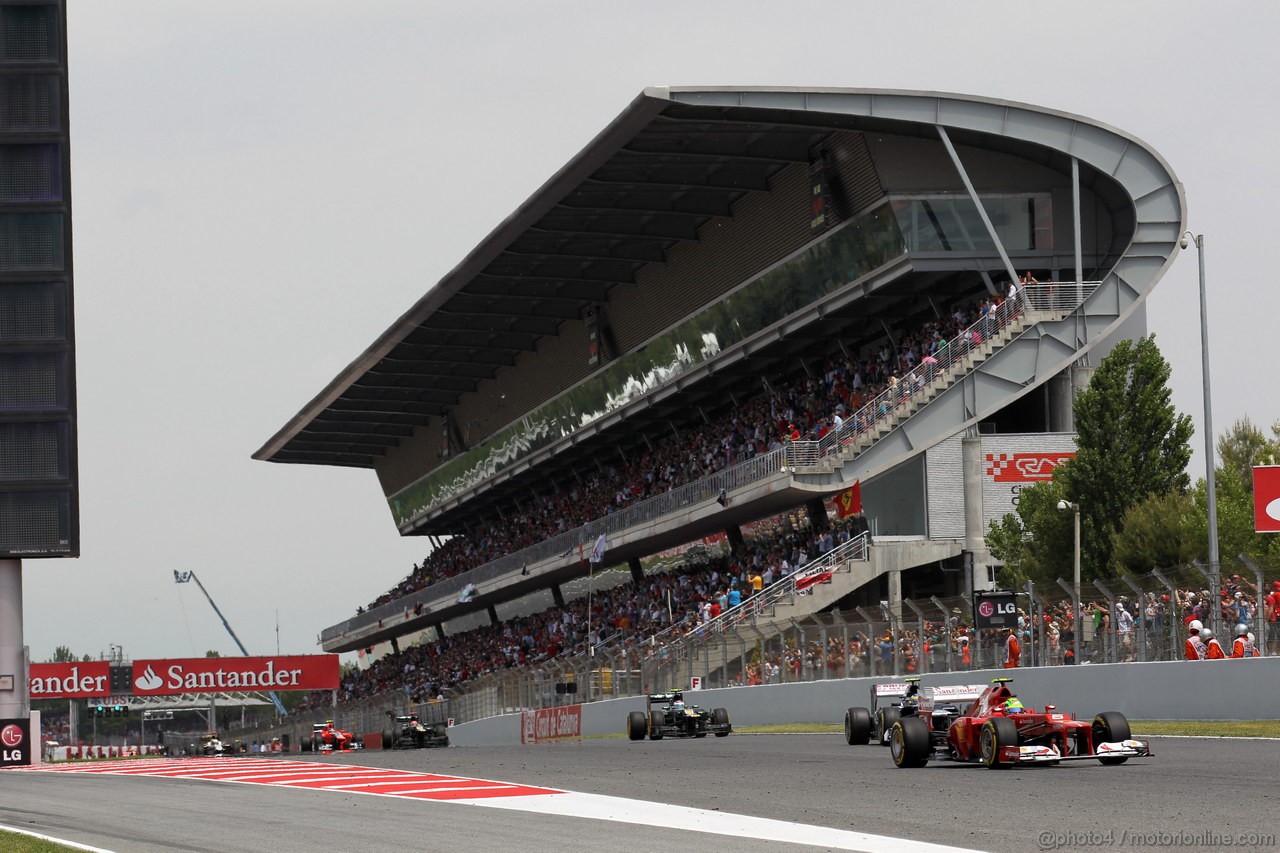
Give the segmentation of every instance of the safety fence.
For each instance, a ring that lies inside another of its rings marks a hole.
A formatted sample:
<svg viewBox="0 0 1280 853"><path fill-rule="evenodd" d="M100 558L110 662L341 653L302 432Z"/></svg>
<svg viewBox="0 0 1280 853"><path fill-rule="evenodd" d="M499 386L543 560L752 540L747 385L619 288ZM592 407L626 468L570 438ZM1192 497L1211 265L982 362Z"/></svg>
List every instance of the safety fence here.
<svg viewBox="0 0 1280 853"><path fill-rule="evenodd" d="M521 571L526 567L554 557L586 556L601 535L608 541L624 531L657 521L788 470L795 473L855 456L968 373L1029 325L1042 321L1060 319L1076 309L1097 289L1099 282L1038 284L1023 287L1014 298L1005 300L953 338L942 342L915 367L847 416L840 425L817 440L789 441L782 447L744 461L716 473L629 506L573 530L569 530L378 607L321 631L321 644L408 617L418 609L452 603L468 588Z"/></svg>
<svg viewBox="0 0 1280 853"><path fill-rule="evenodd" d="M403 694L392 693L334 708L330 715L351 729L375 731L390 707L412 707L463 722L502 714L634 695L677 687L716 687L813 681L863 676L882 677L997 668L1007 664L1009 630L975 630L969 595L903 599L899 604L835 609L803 616L779 618L777 609L807 592L805 585L827 572L843 571L867 557L866 537L858 537L717 619L685 630L674 629L633 643L595 649L593 654L483 676L449 692L446 702L409 706ZM1184 658L1188 621L1197 618L1214 631L1226 656L1231 656L1238 625L1244 625L1257 656L1280 655L1280 621L1270 621L1266 599L1280 581L1280 562L1263 565L1244 557L1222 560L1219 575L1221 593L1217 608L1209 606L1212 572L1200 563L1082 584L1077 597L1073 582L1030 583L1015 592L1020 667L1178 660Z"/></svg>

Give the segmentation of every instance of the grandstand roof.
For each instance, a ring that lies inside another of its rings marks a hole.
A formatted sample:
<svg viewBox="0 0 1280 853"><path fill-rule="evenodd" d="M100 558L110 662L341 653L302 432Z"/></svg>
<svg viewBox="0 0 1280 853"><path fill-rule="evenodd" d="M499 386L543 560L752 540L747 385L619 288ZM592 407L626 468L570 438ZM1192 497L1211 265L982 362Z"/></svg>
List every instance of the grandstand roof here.
<svg viewBox="0 0 1280 853"><path fill-rule="evenodd" d="M649 264L661 264L674 244L699 240L699 229L712 218L730 216L733 203L746 192L769 190L771 176L789 164L809 161L815 145L836 130L877 130L936 138L936 125L947 125L954 141L1034 156L1070 171L1068 149L1088 165L1103 166L1131 138L1086 119L1019 104L967 96L875 90L767 88L650 88L641 93L616 119L502 223L253 455L260 460L367 468L434 415L442 415L544 337L556 335L562 323L580 318L585 307L605 303L611 288L636 282L637 273Z"/></svg>

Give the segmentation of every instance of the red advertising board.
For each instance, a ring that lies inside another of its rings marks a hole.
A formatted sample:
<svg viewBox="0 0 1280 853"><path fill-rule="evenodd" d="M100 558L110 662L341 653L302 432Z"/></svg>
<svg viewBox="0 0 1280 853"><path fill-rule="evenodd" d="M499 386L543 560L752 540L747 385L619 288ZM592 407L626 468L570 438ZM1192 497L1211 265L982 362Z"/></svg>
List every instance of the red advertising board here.
<svg viewBox="0 0 1280 853"><path fill-rule="evenodd" d="M1052 479L1054 469L1075 456L1075 452L1027 453L1005 453L985 453L986 473L996 482L1031 482L1048 481Z"/></svg>
<svg viewBox="0 0 1280 853"><path fill-rule="evenodd" d="M29 684L31 699L103 697L109 693L110 664L106 661L51 663L30 663Z"/></svg>
<svg viewBox="0 0 1280 853"><path fill-rule="evenodd" d="M334 689L339 685L338 655L296 655L286 656L139 660L133 662L131 676L132 696L176 695L190 693L278 691ZM110 680L110 663L106 661L60 663L34 663L30 665L30 694L32 699L73 698L98 698L110 695L129 695L112 690Z"/></svg>
<svg viewBox="0 0 1280 853"><path fill-rule="evenodd" d="M522 712L522 744L529 744L581 738L581 704Z"/></svg>
<svg viewBox="0 0 1280 853"><path fill-rule="evenodd" d="M134 696L169 695L188 693L276 691L335 689L339 684L338 655L294 656L144 660L134 661L132 667L132 686Z"/></svg>
<svg viewBox="0 0 1280 853"><path fill-rule="evenodd" d="M1255 466L1253 469L1255 532L1280 532L1280 466Z"/></svg>

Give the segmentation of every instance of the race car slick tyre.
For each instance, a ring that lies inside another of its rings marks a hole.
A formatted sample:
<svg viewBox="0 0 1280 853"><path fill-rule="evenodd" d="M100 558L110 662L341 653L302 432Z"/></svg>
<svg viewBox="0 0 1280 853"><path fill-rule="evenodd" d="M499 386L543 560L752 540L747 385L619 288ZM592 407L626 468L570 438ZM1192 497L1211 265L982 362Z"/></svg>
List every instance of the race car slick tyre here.
<svg viewBox="0 0 1280 853"><path fill-rule="evenodd" d="M664 720L664 714L660 711L655 711L650 713L649 720L649 736L651 740L659 740L663 738L662 727Z"/></svg>
<svg viewBox="0 0 1280 853"><path fill-rule="evenodd" d="M928 725L920 718L909 717L900 719L895 723L889 734L889 747L894 764L900 768L913 768L925 766L929 760L931 749L931 737Z"/></svg>
<svg viewBox="0 0 1280 853"><path fill-rule="evenodd" d="M844 731L846 742L850 745L864 745L869 742L872 732L872 719L868 709L859 707L852 707L846 710L844 722Z"/></svg>
<svg viewBox="0 0 1280 853"><path fill-rule="evenodd" d="M894 707L890 707L877 710L876 717L877 726L875 730L880 745L885 746L889 745L888 736L894 725L900 718L900 712L898 708Z"/></svg>
<svg viewBox="0 0 1280 853"><path fill-rule="evenodd" d="M727 709L721 707L713 709L712 714L712 724L719 726L729 726L730 722L729 715ZM716 737L727 737L730 732L726 729L725 731L718 731L714 733Z"/></svg>
<svg viewBox="0 0 1280 853"><path fill-rule="evenodd" d="M1095 753L1100 743L1127 740L1132 736L1128 720L1119 712L1102 712L1097 715L1092 724L1092 733ZM1104 765L1118 765L1127 762L1128 756L1113 756L1099 758L1100 763Z"/></svg>
<svg viewBox="0 0 1280 853"><path fill-rule="evenodd" d="M395 734L393 730L389 729L385 729L382 733L382 749L387 750L394 749L395 745Z"/></svg>
<svg viewBox="0 0 1280 853"><path fill-rule="evenodd" d="M983 765L993 769L1006 768L1010 764L1001 762L999 755L1001 747L1014 746L1018 744L1018 732L1016 724L1007 718L990 718L983 726L980 733L980 754Z"/></svg>
<svg viewBox="0 0 1280 853"><path fill-rule="evenodd" d="M643 740L645 736L647 727L647 718L644 712L640 711L633 711L629 713L627 723L627 731L629 739L633 741Z"/></svg>

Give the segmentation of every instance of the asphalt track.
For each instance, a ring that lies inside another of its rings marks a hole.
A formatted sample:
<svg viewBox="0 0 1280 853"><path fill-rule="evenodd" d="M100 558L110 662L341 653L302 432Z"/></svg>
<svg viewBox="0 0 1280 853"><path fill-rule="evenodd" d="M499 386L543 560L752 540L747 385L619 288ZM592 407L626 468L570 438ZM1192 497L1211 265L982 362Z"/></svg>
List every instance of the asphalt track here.
<svg viewBox="0 0 1280 853"><path fill-rule="evenodd" d="M456 851L463 853L514 851L702 851L913 850L912 841L1002 853L1055 849L1278 850L1272 818L1280 801L1280 740L1154 738L1155 756L1108 768L1091 762L991 771L981 767L940 763L916 770L897 770L881 746L848 747L839 735L734 735L724 739L644 741L605 739L555 745L361 753L309 759L334 769L382 767L577 792L591 796L512 797L509 801L428 801L334 791L175 778L13 770L0 772L0 823L121 853L280 851ZM787 843L767 836L781 825L785 838L815 840L816 844ZM872 836L866 846L849 845L856 832ZM579 803L605 805L604 811L577 811ZM227 758L219 763L233 769L243 759ZM609 818L555 815L556 810ZM675 810L633 801L691 807ZM666 822L656 827L626 820Z"/></svg>

